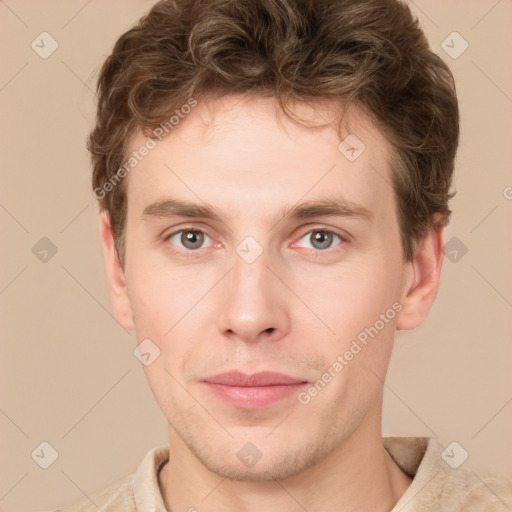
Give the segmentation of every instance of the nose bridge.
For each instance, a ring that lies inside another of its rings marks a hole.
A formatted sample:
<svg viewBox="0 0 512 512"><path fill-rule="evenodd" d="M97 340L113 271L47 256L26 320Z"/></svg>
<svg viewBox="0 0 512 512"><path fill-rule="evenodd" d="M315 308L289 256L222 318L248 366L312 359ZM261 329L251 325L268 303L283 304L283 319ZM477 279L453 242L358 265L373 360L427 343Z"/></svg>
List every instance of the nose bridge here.
<svg viewBox="0 0 512 512"><path fill-rule="evenodd" d="M223 291L222 304L219 319L219 329L225 333L230 333L246 341L254 341L263 333L278 335L287 328L287 315L283 304L280 300L281 294L278 289L279 282L268 268L271 264L270 252L253 237L247 237L236 247L232 257L232 270L227 277Z"/></svg>
<svg viewBox="0 0 512 512"><path fill-rule="evenodd" d="M268 250L263 248L260 244L256 245L254 241L248 240L244 240L237 247L233 256L233 271L231 272L229 293L234 304L247 309L246 314L258 306L262 306L270 299L268 292L271 285L269 281L269 271L267 267L270 263Z"/></svg>

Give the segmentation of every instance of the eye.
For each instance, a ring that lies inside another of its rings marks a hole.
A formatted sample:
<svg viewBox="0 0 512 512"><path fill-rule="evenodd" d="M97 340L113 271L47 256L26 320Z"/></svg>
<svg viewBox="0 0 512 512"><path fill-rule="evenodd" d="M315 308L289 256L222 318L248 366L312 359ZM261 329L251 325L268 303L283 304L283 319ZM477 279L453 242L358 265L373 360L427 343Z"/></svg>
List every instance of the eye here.
<svg viewBox="0 0 512 512"><path fill-rule="evenodd" d="M300 240L306 240L306 243L310 243L311 245L305 247L320 250L325 250L331 248L334 240L337 239L341 242L344 240L340 236L335 233L327 230L321 230L320 229L316 230L310 231L303 236ZM300 245L300 241L298 245L304 247L304 245Z"/></svg>
<svg viewBox="0 0 512 512"><path fill-rule="evenodd" d="M205 242L205 238L210 238L205 233L199 230L193 229L183 229L167 236L166 240L170 241L172 244L177 246L181 249L184 249L190 251L201 249L204 242Z"/></svg>

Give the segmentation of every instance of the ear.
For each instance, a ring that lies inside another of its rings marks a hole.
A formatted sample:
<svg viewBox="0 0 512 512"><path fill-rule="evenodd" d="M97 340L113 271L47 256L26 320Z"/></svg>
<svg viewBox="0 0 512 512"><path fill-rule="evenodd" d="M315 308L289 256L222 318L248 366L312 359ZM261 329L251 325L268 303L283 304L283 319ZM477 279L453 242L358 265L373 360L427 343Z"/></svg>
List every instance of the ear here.
<svg viewBox="0 0 512 512"><path fill-rule="evenodd" d="M409 262L405 289L401 301L402 309L397 316L396 328L400 330L409 330L418 327L426 319L437 294L444 255L444 227L431 232L416 246L413 260Z"/></svg>
<svg viewBox="0 0 512 512"><path fill-rule="evenodd" d="M114 238L109 215L105 210L100 212L99 226L100 236L104 249L111 301L113 306L115 318L125 329L131 330L135 330L134 318L130 302L128 297L123 268L120 263L114 241Z"/></svg>

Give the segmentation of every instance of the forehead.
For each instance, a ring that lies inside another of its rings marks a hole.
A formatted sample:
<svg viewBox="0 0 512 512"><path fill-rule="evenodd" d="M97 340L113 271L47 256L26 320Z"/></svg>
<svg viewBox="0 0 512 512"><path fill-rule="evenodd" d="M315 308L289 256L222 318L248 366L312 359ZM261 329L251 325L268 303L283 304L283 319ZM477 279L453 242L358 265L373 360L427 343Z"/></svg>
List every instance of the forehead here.
<svg viewBox="0 0 512 512"><path fill-rule="evenodd" d="M328 102L294 105L293 113L317 127L297 125L283 114L274 98L229 96L221 99L200 101L188 114L182 115L170 134L161 141L157 140L154 146L127 177L128 204L140 214L149 203L169 196L226 207L241 216L259 206L261 215L274 206L281 208L283 204L296 204L300 199L311 200L339 194L350 201L366 205L376 214L394 201L389 168L390 145L363 112L353 105L345 113L340 137L338 133L339 111L334 102ZM129 153L136 152L148 141L139 130L130 140Z"/></svg>

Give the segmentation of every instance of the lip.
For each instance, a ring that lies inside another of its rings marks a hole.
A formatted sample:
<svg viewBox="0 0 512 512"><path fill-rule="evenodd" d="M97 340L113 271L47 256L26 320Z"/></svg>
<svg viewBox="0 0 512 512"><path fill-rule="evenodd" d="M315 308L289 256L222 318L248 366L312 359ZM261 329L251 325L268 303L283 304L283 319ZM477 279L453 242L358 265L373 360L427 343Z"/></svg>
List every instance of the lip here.
<svg viewBox="0 0 512 512"><path fill-rule="evenodd" d="M302 383L306 381L289 376L278 372L264 371L249 375L239 371L232 371L228 372L220 373L204 379L205 382L230 386L247 387L254 387L276 385L286 385Z"/></svg>
<svg viewBox="0 0 512 512"><path fill-rule="evenodd" d="M309 382L276 372L265 371L250 375L237 371L232 371L214 375L203 380L209 391L235 407L243 409L262 409L299 392L302 387L306 386Z"/></svg>

